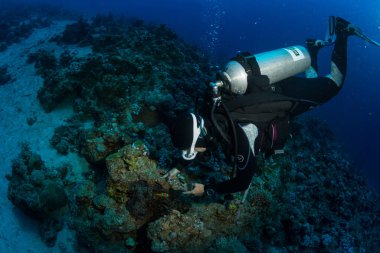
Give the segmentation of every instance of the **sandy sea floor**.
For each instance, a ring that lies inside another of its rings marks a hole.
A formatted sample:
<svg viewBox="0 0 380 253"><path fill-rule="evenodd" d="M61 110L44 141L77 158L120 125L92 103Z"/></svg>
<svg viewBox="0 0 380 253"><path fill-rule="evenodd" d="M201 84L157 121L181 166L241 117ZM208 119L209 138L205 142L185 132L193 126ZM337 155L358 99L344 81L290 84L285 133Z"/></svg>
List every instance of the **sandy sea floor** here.
<svg viewBox="0 0 380 253"><path fill-rule="evenodd" d="M69 21L61 21L53 23L50 27L36 30L31 36L19 43L8 47L6 51L0 52L0 66L7 65L9 74L11 74L14 80L0 87L0 141L1 145L0 154L0 182L0 220L0 252L34 252L38 253L49 252L72 252L74 237L73 233L67 228L60 232L57 242L53 248L49 248L41 241L37 223L27 217L10 202L7 197L8 182L5 176L11 173L11 164L20 152L20 142L30 142L31 150L41 155L48 167L54 167L69 160L75 170L79 170L86 166L86 162L81 158L73 154L66 156L59 155L56 150L50 146L49 141L53 134L55 128L63 124L65 120L73 114L72 108L63 106L50 113L44 112L37 98L37 91L43 85L43 80L40 76L36 75L34 66L26 62L28 54L39 49L52 50L58 54L64 50L55 44L47 41L54 35L62 32ZM27 121L28 117L35 117L36 121L33 125L28 125Z"/></svg>

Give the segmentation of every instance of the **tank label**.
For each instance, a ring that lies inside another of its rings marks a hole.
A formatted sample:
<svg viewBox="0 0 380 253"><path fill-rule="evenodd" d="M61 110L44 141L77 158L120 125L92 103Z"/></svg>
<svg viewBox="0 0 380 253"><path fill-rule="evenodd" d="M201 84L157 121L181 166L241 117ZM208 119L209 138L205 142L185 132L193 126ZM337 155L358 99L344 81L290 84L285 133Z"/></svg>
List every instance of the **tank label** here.
<svg viewBox="0 0 380 253"><path fill-rule="evenodd" d="M294 61L296 61L304 59L305 57L301 50L299 48L295 47L287 47L289 48L284 48L292 57Z"/></svg>

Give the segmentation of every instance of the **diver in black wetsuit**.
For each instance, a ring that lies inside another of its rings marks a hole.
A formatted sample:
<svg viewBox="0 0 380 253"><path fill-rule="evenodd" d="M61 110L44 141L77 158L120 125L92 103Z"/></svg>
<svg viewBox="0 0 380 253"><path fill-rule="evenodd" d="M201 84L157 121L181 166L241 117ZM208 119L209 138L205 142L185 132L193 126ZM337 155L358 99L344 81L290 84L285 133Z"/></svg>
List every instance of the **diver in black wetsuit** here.
<svg viewBox="0 0 380 253"><path fill-rule="evenodd" d="M329 33L325 40L307 39L306 44L311 60L311 65L306 72L306 78L298 77L290 77L271 84L270 94L276 94L295 101L294 105L282 112L282 121L271 120L266 122L253 120L249 121L236 119L230 120L231 124L222 124L218 126L217 121L226 123L229 119L220 113L213 117L208 113L198 115L191 113L177 120L176 125L172 132L172 139L175 146L182 150L182 157L186 160L191 160L195 158L197 153L205 151L220 142L225 153L232 156L236 167L235 176L224 182L209 184L205 185L200 183L194 184L194 188L184 193L201 196L205 193L209 195L232 193L246 190L249 186L257 166L255 157L261 152L272 154L280 151L279 147L284 145L288 131L289 119L329 100L341 90L346 75L347 57L347 41L349 36L355 35L373 44L380 45L362 34L361 30L340 17L329 17ZM331 73L324 77L318 77L317 55L320 48L329 44L334 44L331 60ZM274 102L269 97L269 103Z"/></svg>

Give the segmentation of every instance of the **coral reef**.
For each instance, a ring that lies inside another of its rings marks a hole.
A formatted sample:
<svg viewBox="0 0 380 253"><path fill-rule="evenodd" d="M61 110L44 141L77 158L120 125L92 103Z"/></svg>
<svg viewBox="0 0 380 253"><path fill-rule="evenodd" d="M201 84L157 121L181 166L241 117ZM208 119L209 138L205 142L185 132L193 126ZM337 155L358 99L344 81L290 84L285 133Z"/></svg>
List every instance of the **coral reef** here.
<svg viewBox="0 0 380 253"><path fill-rule="evenodd" d="M12 174L8 177L9 181L8 193L8 197L14 205L18 207L31 217L35 218L41 222L41 233L42 237L47 244L51 246L54 244L58 231L62 229L62 219L61 215L67 205L67 196L64 187L69 185L70 181L66 180L66 176L71 170L70 166L63 166L59 168L47 168L39 155L32 152L27 144L23 144L21 153L17 159L13 161L12 170Z"/></svg>
<svg viewBox="0 0 380 253"><path fill-rule="evenodd" d="M148 236L153 240L152 247L153 251L162 252L170 251L177 252L189 252L189 250L193 252L201 252L205 245L211 244L212 238L212 231L206 228L202 220L194 215L182 214L179 211L173 210L171 214L165 216L158 221L154 222L149 225L149 229Z"/></svg>
<svg viewBox="0 0 380 253"><path fill-rule="evenodd" d="M58 66L58 62L53 53L54 52L50 52L41 49L36 52L32 53L29 54L27 60L28 63L34 63L34 65L37 71L37 73L44 77L48 77Z"/></svg>
<svg viewBox="0 0 380 253"><path fill-rule="evenodd" d="M30 36L35 29L42 28L50 26L51 22L51 17L48 17L47 12L45 12L41 9L29 7L14 6L13 8L4 8L0 14L0 51L4 51L8 46L14 43L17 43L26 38ZM54 10L51 7L50 10ZM50 14L54 15L53 13Z"/></svg>
<svg viewBox="0 0 380 253"><path fill-rule="evenodd" d="M0 85L4 85L11 81L12 79L11 75L9 74L8 73L8 67L6 66L1 66L0 69Z"/></svg>
<svg viewBox="0 0 380 253"><path fill-rule="evenodd" d="M271 212L269 209L270 203L264 207L249 203L243 206L238 198L231 201L213 202L207 201L202 203L193 204L191 209L185 213L175 210L150 224L148 228L148 236L152 241L152 249L157 252L204 252L221 247L221 243L226 241L225 236L233 237L237 240L231 240L232 244L241 249L246 248L243 244L243 240L250 241L249 235L257 238L265 227L262 223L265 223L265 217L270 217ZM227 244L222 247L228 248ZM254 199L251 203L255 203Z"/></svg>
<svg viewBox="0 0 380 253"><path fill-rule="evenodd" d="M237 252L242 253L247 253L249 252L243 244L235 237L222 237L218 239L217 239L215 243L209 250L209 252L214 253L222 252L229 253L233 253Z"/></svg>
<svg viewBox="0 0 380 253"><path fill-rule="evenodd" d="M92 47L92 53L84 56L74 51L65 50L58 56L43 49L32 53L28 57L28 62L34 64L38 73L44 78L44 84L38 93L38 98L45 111L50 112L65 100L70 99L78 118L94 122L94 127L87 130L77 138L79 125L67 125L57 131L51 143L62 154L78 150L91 162L97 162L129 142L138 138L145 138L154 157L160 157L160 166L169 166L172 161L173 152L167 130L161 126L160 135L156 134L157 125L162 122L162 116L169 118L193 106L197 97L202 97L205 91L201 84L209 77L209 68L205 57L197 50L187 45L165 26L146 25L139 21L129 21L111 16L97 16L88 21L83 19L67 26L63 34L53 39L59 44L73 44ZM73 137L66 137L65 133Z"/></svg>
<svg viewBox="0 0 380 253"><path fill-rule="evenodd" d="M326 124L314 119L307 119L298 123L296 133L298 137L289 143L288 147L289 151L298 152L280 161L282 170L281 174L285 191L279 195L280 203L277 207L280 212L277 218L277 227L281 224L284 228L283 235L291 246L287 246L291 249L301 250L348 251L360 252L364 249L372 251L379 246L377 242L361 233L362 230L374 232L378 228L379 220L378 197L375 192L369 189L363 178L357 175L358 173L331 139L332 135Z"/></svg>
<svg viewBox="0 0 380 253"><path fill-rule="evenodd" d="M90 29L90 25L82 18L76 22L76 23L68 25L67 26L65 30L60 39L61 42L65 44L77 44L81 46L86 46L91 44L92 38Z"/></svg>
<svg viewBox="0 0 380 253"><path fill-rule="evenodd" d="M71 152L78 152L82 140L81 136L83 135L85 130L81 129L82 125L76 118L72 118L67 120L67 124L59 127L54 130L54 134L50 140L50 144L61 154L65 155Z"/></svg>
<svg viewBox="0 0 380 253"><path fill-rule="evenodd" d="M85 131L83 135L84 137L81 146L81 154L85 156L88 161L93 162L98 162L103 159L109 154L120 148L124 145L131 142L133 139L137 139L141 135L142 137L144 130L144 124L135 123L130 112L127 110L123 113L109 113L109 120L99 119L99 123L94 122L99 126L93 127Z"/></svg>
<svg viewBox="0 0 380 253"><path fill-rule="evenodd" d="M89 115L102 113L106 111L119 112L134 105L141 108L148 107L157 109L164 113L171 113L183 110L194 104L193 98L205 92L201 85L207 78L209 68L205 57L199 52L188 46L171 31L164 26L146 26L136 22L129 22L109 16L97 16L89 21L82 19L73 24L67 26L63 34L54 39L57 43L86 45L91 47L93 52L86 57L80 57L64 58L67 54L60 57L65 59L65 66L61 65L54 70L53 66L55 61L44 52L35 52L30 58L42 59L48 62L49 73L44 73L44 85L39 92L38 97L45 110L50 112L69 95L74 95L74 109L79 113Z"/></svg>
<svg viewBox="0 0 380 253"><path fill-rule="evenodd" d="M142 239L137 237L139 231L151 221L161 216L173 207L185 211L187 205L175 199L180 199L179 194L176 195L170 184L163 178L156 166L156 162L148 158L148 150L140 140L131 145L127 145L115 153L108 156L106 160L107 180L105 185L103 180L97 184L89 180L81 182L74 189L71 203L72 217L69 225L77 232L79 241L82 245L101 252L120 252L134 247Z"/></svg>

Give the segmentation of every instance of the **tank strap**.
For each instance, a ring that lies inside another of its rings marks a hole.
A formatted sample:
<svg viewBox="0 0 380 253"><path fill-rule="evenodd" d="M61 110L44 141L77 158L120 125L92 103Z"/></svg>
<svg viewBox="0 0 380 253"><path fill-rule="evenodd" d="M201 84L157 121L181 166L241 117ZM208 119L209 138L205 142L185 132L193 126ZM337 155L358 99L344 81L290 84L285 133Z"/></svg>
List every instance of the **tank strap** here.
<svg viewBox="0 0 380 253"><path fill-rule="evenodd" d="M239 108L270 102L290 101L295 103L296 102L300 101L300 100L293 98L274 93L267 92L263 92L261 93L252 93L238 97L226 103L227 108L231 111L233 111Z"/></svg>
<svg viewBox="0 0 380 253"><path fill-rule="evenodd" d="M250 75L261 75L260 69L255 57L252 53L248 52L244 52L240 53L231 59L232 60L239 62L244 68L245 69L247 74Z"/></svg>
<svg viewBox="0 0 380 253"><path fill-rule="evenodd" d="M287 116L292 116L298 108L299 106L307 108L318 106L320 104L315 102L307 100L298 99L290 97L275 93L263 92L259 93L253 93L241 96L227 102L225 104L229 111L233 116L234 120L243 121L259 121L257 122L269 121L275 118L281 118ZM261 113L260 110L264 110Z"/></svg>
<svg viewBox="0 0 380 253"><path fill-rule="evenodd" d="M243 52L231 59L238 62L242 65L245 70L247 74L247 81L248 85L247 89L247 93L262 91L266 91L270 90L271 86L270 85L268 76L262 75L261 74L260 68L257 61L255 56L252 53L248 52Z"/></svg>

